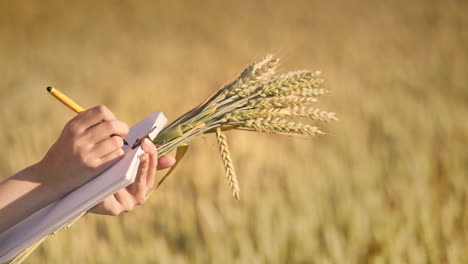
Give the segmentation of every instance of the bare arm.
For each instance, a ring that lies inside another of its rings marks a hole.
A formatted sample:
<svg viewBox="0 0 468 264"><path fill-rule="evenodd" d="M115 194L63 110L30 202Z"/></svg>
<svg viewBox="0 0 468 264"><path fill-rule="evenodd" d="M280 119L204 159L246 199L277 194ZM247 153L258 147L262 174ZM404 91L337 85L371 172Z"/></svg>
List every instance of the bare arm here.
<svg viewBox="0 0 468 264"><path fill-rule="evenodd" d="M40 208L41 205L46 205L55 195L47 185L43 184L40 176L42 172L39 164L35 164L24 169L11 177L0 184L0 232L1 232L13 225L36 210Z"/></svg>

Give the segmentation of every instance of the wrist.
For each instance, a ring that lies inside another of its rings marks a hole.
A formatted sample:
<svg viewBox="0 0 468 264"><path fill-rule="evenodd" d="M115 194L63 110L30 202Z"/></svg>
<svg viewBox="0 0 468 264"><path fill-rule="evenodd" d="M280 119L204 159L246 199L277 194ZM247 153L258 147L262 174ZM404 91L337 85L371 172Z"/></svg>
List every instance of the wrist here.
<svg viewBox="0 0 468 264"><path fill-rule="evenodd" d="M31 175L34 175L32 180L38 183L41 189L47 193L54 194L61 196L62 194L60 190L65 189L61 185L60 181L57 181L57 177L54 176L52 171L53 171L49 164L46 161L42 160L37 163L31 166L30 168L32 172Z"/></svg>
<svg viewBox="0 0 468 264"><path fill-rule="evenodd" d="M81 185L80 179L77 177L69 177L69 172L61 167L60 161L51 160L46 157L34 165L33 164L36 176L36 180L41 184L41 188L52 196L56 197L57 199L69 193Z"/></svg>

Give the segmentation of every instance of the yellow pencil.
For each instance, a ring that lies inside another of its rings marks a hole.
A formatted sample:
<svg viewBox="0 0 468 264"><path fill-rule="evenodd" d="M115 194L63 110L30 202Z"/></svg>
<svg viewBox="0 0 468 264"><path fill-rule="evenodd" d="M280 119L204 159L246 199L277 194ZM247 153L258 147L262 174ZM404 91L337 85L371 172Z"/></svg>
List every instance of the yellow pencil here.
<svg viewBox="0 0 468 264"><path fill-rule="evenodd" d="M47 91L58 100L64 104L66 106L77 113L80 113L86 110L80 106L64 94L57 89L49 86L48 88L47 86Z"/></svg>
<svg viewBox="0 0 468 264"><path fill-rule="evenodd" d="M83 108L68 97L57 89L49 86L48 88L47 86L47 91L58 100L75 112L78 114L86 110ZM125 145L127 145L129 144L124 140L123 141Z"/></svg>

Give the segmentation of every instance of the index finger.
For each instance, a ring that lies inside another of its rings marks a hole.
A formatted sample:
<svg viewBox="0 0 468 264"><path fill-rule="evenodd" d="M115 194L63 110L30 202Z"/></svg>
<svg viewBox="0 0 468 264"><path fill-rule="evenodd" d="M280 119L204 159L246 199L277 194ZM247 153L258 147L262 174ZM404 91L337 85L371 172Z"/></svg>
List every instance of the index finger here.
<svg viewBox="0 0 468 264"><path fill-rule="evenodd" d="M105 106L101 105L94 107L83 112L78 115L74 118L72 119L75 124L79 129L79 130L83 131L102 122L103 121L112 120L116 120L116 118L114 114Z"/></svg>

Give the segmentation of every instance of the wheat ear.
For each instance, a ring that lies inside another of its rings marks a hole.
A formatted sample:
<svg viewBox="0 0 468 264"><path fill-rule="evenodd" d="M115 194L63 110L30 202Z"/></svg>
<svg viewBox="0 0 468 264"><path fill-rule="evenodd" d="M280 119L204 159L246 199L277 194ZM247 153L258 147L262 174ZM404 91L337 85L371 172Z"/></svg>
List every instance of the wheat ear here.
<svg viewBox="0 0 468 264"><path fill-rule="evenodd" d="M248 107L251 109L256 109L277 108L282 108L294 105L307 105L315 103L318 101L317 98L313 97L286 96L285 96L283 97L272 97L262 98L264 97L252 99L248 101Z"/></svg>
<svg viewBox="0 0 468 264"><path fill-rule="evenodd" d="M305 135L309 135L313 136L319 134L323 134L323 132L317 127L306 124L301 123L287 120L288 119L266 117L268 118L260 118L250 119L243 121L239 122L244 127L253 129L260 132L278 132L288 134Z"/></svg>
<svg viewBox="0 0 468 264"><path fill-rule="evenodd" d="M267 55L266 57L255 63L246 68L241 74L238 79L231 84L227 88L225 92L225 97L230 97L241 98L246 97L252 94L258 87L263 85L267 83L273 75L280 59L273 59L273 55Z"/></svg>
<svg viewBox="0 0 468 264"><path fill-rule="evenodd" d="M218 127L216 130L216 135L219 148L224 166L225 167L226 175L229 185L233 195L236 200L239 200L240 196L239 195L239 191L240 191L239 187L232 160L231 161L230 153L228 148L226 136L222 133L220 128Z"/></svg>

